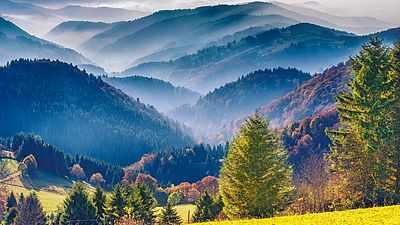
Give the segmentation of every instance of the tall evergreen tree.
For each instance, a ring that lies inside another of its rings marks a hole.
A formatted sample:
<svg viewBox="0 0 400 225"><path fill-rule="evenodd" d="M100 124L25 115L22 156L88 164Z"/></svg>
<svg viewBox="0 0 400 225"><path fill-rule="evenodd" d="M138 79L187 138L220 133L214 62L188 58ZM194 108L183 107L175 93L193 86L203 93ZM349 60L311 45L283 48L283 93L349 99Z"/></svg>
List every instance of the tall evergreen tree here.
<svg viewBox="0 0 400 225"><path fill-rule="evenodd" d="M104 218L107 223L114 224L114 222L120 219L124 216L124 209L125 205L120 185L117 184L114 188L112 192L110 193L109 197L106 202L104 210Z"/></svg>
<svg viewBox="0 0 400 225"><path fill-rule="evenodd" d="M214 220L215 217L213 208L213 204L214 204L212 196L210 195L208 191L205 191L196 202L196 209L193 215L193 222L203 222L210 221Z"/></svg>
<svg viewBox="0 0 400 225"><path fill-rule="evenodd" d="M12 190L7 200L7 209L14 208L12 207L17 207L17 202L14 194Z"/></svg>
<svg viewBox="0 0 400 225"><path fill-rule="evenodd" d="M391 82L392 84L395 101L394 107L388 109L388 114L390 122L390 126L392 133L392 137L390 141L390 151L392 158L392 162L395 180L395 188L394 186L395 198L394 203L396 204L400 203L400 115L400 68L400 39L393 47L391 57L392 55L392 69L390 73Z"/></svg>
<svg viewBox="0 0 400 225"><path fill-rule="evenodd" d="M182 224L182 220L175 209L169 204L168 204L164 207L163 208L160 217L159 225L178 225Z"/></svg>
<svg viewBox="0 0 400 225"><path fill-rule="evenodd" d="M350 80L349 91L342 91L336 98L338 104L337 109L339 113L341 123L345 128L329 133L334 142L331 159L332 159L334 172L344 174L345 179L349 180L348 184L352 185L355 181L350 179L351 174L347 173L348 166L353 166L351 173L361 175L358 179L361 186L361 200L360 204L365 207L369 207L376 204L379 205L390 204L394 200L393 185L393 180L390 178L392 169L390 165L393 160L390 153L388 144L393 134L390 128L390 112L396 104L398 97L394 87L395 82L390 73L392 69L390 49L385 47L380 39L374 38L368 43L363 45L361 51L356 57L351 59L355 77ZM361 149L353 148L342 148L348 144L349 140L356 141ZM353 165L358 165L356 169Z"/></svg>
<svg viewBox="0 0 400 225"><path fill-rule="evenodd" d="M140 210L136 219L145 223L146 224L153 224L155 221L155 207L157 206L157 202L153 195L152 191L151 190L147 185L143 183L139 183L138 185L137 183L137 190L140 196L141 201L141 205Z"/></svg>
<svg viewBox="0 0 400 225"><path fill-rule="evenodd" d="M73 186L68 195L64 201L63 206L63 211L61 217L61 223L67 225L71 224L88 225L97 223L98 219L96 215L96 210L89 198L84 186L81 182L75 182Z"/></svg>
<svg viewBox="0 0 400 225"><path fill-rule="evenodd" d="M224 205L224 210L229 218L259 218L271 216L283 209L289 202L292 189L291 180L292 168L288 165L287 156L287 152L285 148L279 144L278 131L268 128L269 122L262 119L257 112L256 115L247 119L245 124L240 129L238 134L231 144L228 154L221 169L220 190Z"/></svg>
<svg viewBox="0 0 400 225"><path fill-rule="evenodd" d="M18 225L45 225L46 223L46 219L45 214L37 196L35 192L31 192L28 196L20 205L17 215L15 219L15 224Z"/></svg>
<svg viewBox="0 0 400 225"><path fill-rule="evenodd" d="M10 194L10 195L7 200L7 213L5 217L6 217L6 224L12 224L14 220L17 215L18 211L17 209L17 205L18 205L14 194L13 191Z"/></svg>
<svg viewBox="0 0 400 225"><path fill-rule="evenodd" d="M103 218L104 214L104 210L106 199L106 195L105 195L103 190L100 185L101 184L98 184L94 193L92 201L93 201L96 211L97 216L99 219Z"/></svg>

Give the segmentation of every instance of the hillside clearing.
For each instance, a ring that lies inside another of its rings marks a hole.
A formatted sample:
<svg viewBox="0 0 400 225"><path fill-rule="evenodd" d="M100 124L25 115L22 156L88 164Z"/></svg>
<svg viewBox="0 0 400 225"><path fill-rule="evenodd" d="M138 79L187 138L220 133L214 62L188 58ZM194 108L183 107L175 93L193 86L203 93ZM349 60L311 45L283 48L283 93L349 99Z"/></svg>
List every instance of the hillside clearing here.
<svg viewBox="0 0 400 225"><path fill-rule="evenodd" d="M387 207L378 207L366 209L361 209L342 211L312 214L299 215L295 216L285 216L266 219L252 220L243 220L231 221L217 222L199 223L206 225L212 225L216 224L221 225L245 225L250 224L273 225L320 225L318 224L325 225L351 225L355 224L370 225L380 224L381 225L394 225L400 224L400 206L389 206Z"/></svg>

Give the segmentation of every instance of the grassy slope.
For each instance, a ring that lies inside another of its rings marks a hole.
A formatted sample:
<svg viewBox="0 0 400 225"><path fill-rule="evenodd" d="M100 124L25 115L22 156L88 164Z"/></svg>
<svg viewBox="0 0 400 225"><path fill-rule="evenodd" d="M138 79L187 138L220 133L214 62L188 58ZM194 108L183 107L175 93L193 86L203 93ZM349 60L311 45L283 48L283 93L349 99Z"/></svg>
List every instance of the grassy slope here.
<svg viewBox="0 0 400 225"><path fill-rule="evenodd" d="M25 177L17 176L12 179L7 181L8 185L8 189L13 191L18 196L21 192L26 196L32 191L36 191L45 211L50 212L54 211L59 204L63 202L68 191L72 186L72 181L65 178L60 177L44 171L37 171L29 177ZM11 173L17 171L18 162L14 161L10 161L9 167Z"/></svg>
<svg viewBox="0 0 400 225"><path fill-rule="evenodd" d="M250 224L273 225L285 225L287 224L294 225L351 225L355 224L370 225L380 224L381 225L391 225L400 224L400 206L390 206L386 207L379 207L366 209L362 209L343 211L331 212L314 214L310 214L294 216L286 216L278 217L267 219L253 220L249 220L227 221L219 223L215 222L203 223L205 225L212 225L216 224L227 225L245 225Z"/></svg>

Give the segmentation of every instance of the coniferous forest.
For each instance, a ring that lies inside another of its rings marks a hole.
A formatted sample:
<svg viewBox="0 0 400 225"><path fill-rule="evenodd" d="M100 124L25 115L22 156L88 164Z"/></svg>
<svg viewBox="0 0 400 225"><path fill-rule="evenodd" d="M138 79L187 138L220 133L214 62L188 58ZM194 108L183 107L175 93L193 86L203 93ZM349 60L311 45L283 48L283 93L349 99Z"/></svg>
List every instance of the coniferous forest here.
<svg viewBox="0 0 400 225"><path fill-rule="evenodd" d="M145 2L133 0L90 2L77 0L43 1L8 0L0 3L0 225L142 225L218 224L399 224L400 218L400 25L393 2L355 4L359 0L348 0L345 8L338 2L327 3L322 1L295 3L290 0L283 2L260 2L217 4L201 1L161 3L150 0Z"/></svg>

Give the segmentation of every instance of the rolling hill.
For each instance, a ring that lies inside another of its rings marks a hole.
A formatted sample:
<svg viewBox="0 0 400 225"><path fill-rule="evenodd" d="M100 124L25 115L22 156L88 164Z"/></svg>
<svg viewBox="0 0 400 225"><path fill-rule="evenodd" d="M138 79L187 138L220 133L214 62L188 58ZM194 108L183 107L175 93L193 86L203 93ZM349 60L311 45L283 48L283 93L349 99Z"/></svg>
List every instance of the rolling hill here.
<svg viewBox="0 0 400 225"><path fill-rule="evenodd" d="M260 33L254 36L248 36L238 41L234 41L222 46L216 46L205 48L194 54L181 57L172 61L154 62L144 63L122 72L121 75L128 74L144 74L169 81L174 84L184 86L201 93L205 93L214 88L237 79L241 74L245 74L260 68L283 67L292 67L313 73L320 72L324 69L340 61L345 61L359 50L361 44L367 41L372 36L378 36L390 42L400 37L400 28L391 29L383 32L367 36L357 36L344 32L330 29L312 24L303 23L280 29L275 29Z"/></svg>
<svg viewBox="0 0 400 225"><path fill-rule="evenodd" d="M29 34L12 23L0 17L0 65L5 65L8 61L20 58L46 58L63 60L63 61L76 64L81 64L92 63L90 61L80 54L71 49L67 49L47 41L38 38Z"/></svg>
<svg viewBox="0 0 400 225"><path fill-rule="evenodd" d="M88 74L71 65L57 61L43 60L19 60L10 62L5 66L0 68L0 88L3 92L0 96L0 102L4 107L0 107L0 136L7 137L21 131L26 132L32 132L41 136L49 142L70 153L78 153L120 165L126 165L139 159L142 154L156 149L172 146L184 146L194 144L193 140L184 127L160 114L153 107L149 107L129 97L125 94L104 82L99 78Z"/></svg>
<svg viewBox="0 0 400 225"><path fill-rule="evenodd" d="M301 84L311 78L310 74L294 69L289 69L278 68L276 69L268 69L256 71L240 78L237 81L229 83L214 90L198 100L194 105L184 105L177 108L168 115L184 123L195 130L197 135L202 136L216 131L224 126L229 126L231 121L248 114L260 107L294 89Z"/></svg>
<svg viewBox="0 0 400 225"><path fill-rule="evenodd" d="M102 77L103 80L113 86L121 90L133 98L139 98L141 102L155 106L158 110L162 112L166 112L171 110L178 106L185 104L193 104L200 98L200 94L192 91L186 88L173 86L171 83L167 82L157 79L138 76L131 76L129 77L120 78L118 77Z"/></svg>

